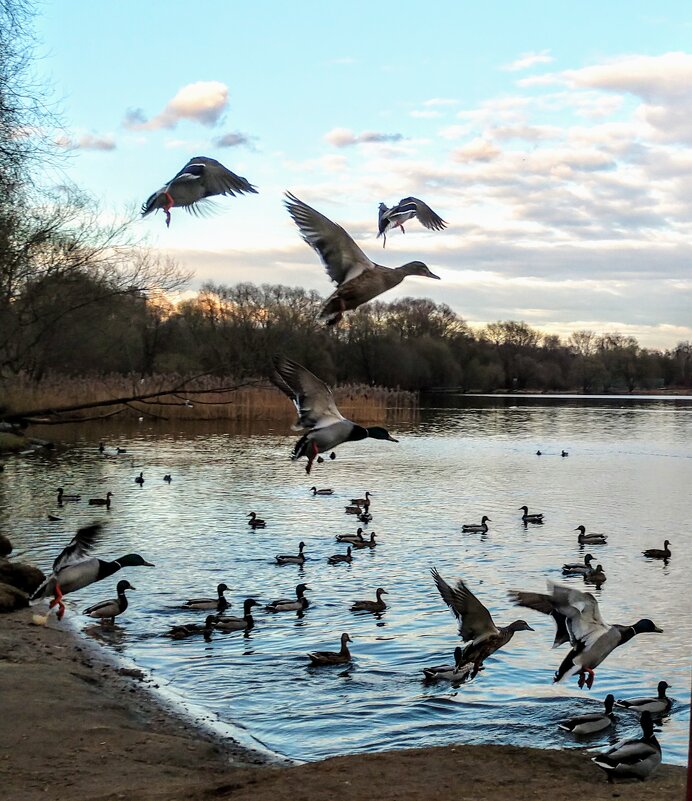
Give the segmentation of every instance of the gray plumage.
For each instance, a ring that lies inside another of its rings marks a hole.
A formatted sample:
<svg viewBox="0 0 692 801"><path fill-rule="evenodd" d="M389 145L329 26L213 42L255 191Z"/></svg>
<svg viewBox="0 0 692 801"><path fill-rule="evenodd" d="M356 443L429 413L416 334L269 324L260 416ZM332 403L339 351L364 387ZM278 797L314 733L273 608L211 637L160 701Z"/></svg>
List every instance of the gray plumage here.
<svg viewBox="0 0 692 801"><path fill-rule="evenodd" d="M668 682L662 681L658 684L656 697L640 697L628 699L617 699L616 706L633 711L639 714L646 712L658 717L668 712L672 705L671 699L667 697L666 691L669 687Z"/></svg>
<svg viewBox="0 0 692 801"><path fill-rule="evenodd" d="M376 600L355 600L350 608L350 611L365 611L378 613L379 612L383 612L387 607L386 603L382 600L382 594L389 594L383 588L379 587L376 591Z"/></svg>
<svg viewBox="0 0 692 801"><path fill-rule="evenodd" d="M487 522L492 522L489 517L484 515L481 520L481 524L462 524L462 533L486 533L488 530Z"/></svg>
<svg viewBox="0 0 692 801"><path fill-rule="evenodd" d="M608 694L604 700L604 711L600 713L591 713L578 716L559 722L558 727L574 735L581 736L588 736L604 730L612 725L614 721L614 716L612 712L614 701L614 695Z"/></svg>
<svg viewBox="0 0 692 801"><path fill-rule="evenodd" d="M641 715L640 722L643 736L639 739L623 740L591 759L596 765L607 773L610 783L615 777L626 778L635 778L643 781L657 769L662 759L661 748L654 734L653 722L650 713L646 712Z"/></svg>
<svg viewBox="0 0 692 801"><path fill-rule="evenodd" d="M103 623L108 619L113 624L115 617L125 612L128 606L128 601L125 594L126 590L133 590L137 589L127 581L123 580L118 582L116 589L117 597L113 599L102 601L85 609L83 614L98 619Z"/></svg>
<svg viewBox="0 0 692 801"><path fill-rule="evenodd" d="M400 200L397 204L389 209L383 202L378 205L378 232L377 237L383 236L383 249L385 245L387 232L397 227L405 234L404 223L414 218L418 219L424 227L430 230L440 231L446 228L447 223L420 199L413 197L407 197Z"/></svg>

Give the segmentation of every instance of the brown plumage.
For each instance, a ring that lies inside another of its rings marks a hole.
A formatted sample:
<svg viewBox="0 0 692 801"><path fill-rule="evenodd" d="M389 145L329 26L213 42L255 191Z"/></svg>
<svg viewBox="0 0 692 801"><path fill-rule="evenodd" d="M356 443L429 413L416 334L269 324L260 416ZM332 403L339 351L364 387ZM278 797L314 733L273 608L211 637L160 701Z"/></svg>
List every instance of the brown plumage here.
<svg viewBox="0 0 692 801"><path fill-rule="evenodd" d="M341 635L341 649L337 652L333 652L325 651L308 653L308 656L311 661L312 665L330 665L347 663L351 661L351 655L347 643L352 641L350 637L346 632Z"/></svg>

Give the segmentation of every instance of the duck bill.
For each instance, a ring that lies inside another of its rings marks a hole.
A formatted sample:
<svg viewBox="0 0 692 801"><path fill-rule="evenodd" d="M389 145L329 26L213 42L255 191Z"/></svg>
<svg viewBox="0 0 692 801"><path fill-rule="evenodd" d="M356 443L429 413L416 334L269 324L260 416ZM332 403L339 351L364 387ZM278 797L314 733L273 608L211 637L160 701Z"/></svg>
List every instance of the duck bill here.
<svg viewBox="0 0 692 801"><path fill-rule="evenodd" d="M441 277L435 274L430 271L428 271L428 277L438 280L441 280Z"/></svg>
<svg viewBox="0 0 692 801"><path fill-rule="evenodd" d="M392 442L397 443L400 441L396 439L389 435L387 438L387 440Z"/></svg>
<svg viewBox="0 0 692 801"><path fill-rule="evenodd" d="M156 567L154 563L150 563L146 561L143 561L142 566Z"/></svg>
<svg viewBox="0 0 692 801"><path fill-rule="evenodd" d="M657 627L654 627L654 633L663 633L663 630Z"/></svg>

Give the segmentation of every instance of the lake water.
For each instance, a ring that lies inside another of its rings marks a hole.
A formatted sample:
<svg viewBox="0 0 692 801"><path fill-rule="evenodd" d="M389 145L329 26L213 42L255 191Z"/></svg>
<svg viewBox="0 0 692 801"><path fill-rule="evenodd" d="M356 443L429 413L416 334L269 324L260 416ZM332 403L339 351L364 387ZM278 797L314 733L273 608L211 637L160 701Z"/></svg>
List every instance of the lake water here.
<svg viewBox="0 0 692 801"><path fill-rule="evenodd" d="M68 614L85 631L153 673L163 685L225 721L238 723L270 749L296 759L311 760L336 754L451 743L506 743L556 748L579 745L554 725L562 718L598 709L608 691L619 697L654 694L658 681L665 678L677 703L659 733L665 761L683 764L687 755L692 619L689 612L692 462L692 400L535 398L464 398L462 408L424 409L416 422L390 426L400 444L372 441L341 446L336 460L315 466L311 477L287 458L294 438L281 424L258 432L221 431L218 424L145 424L121 429L91 428L50 430L48 434L64 444L52 454L11 458L0 478L0 525L13 539L18 554L46 568L78 527L96 518L108 524L96 553L107 560L135 550L157 564L155 569L136 568L69 596ZM597 671L593 690L579 690L575 679L554 686L552 676L566 650L551 650L554 629L551 618L509 605L507 589L544 590L547 577L561 580L561 564L583 558L574 527L609 534L608 545L589 547L609 578L597 591L575 578L564 582L595 593L606 621L628 623L650 616L665 633L639 636L612 654ZM429 574L434 565L450 583L462 576L501 625L525 617L537 631L518 633L473 681L457 688L423 683L422 667L450 661L458 639L455 620L440 598ZM262 601L293 595L296 583L308 583L311 606L304 616L257 612L253 631L173 642L162 636L171 624L203 620L205 614L176 608L189 596L212 595L221 580L231 587L232 614L242 614L242 600L251 595ZM346 550L333 536L356 531L355 517L344 515L344 505L368 489L373 495L371 528L379 535L377 549L356 552L352 565L328 566L327 556ZM103 631L78 613L88 604L113 596L116 579L126 576L138 589L130 594L130 607L113 629ZM309 668L306 652L318 649L337 650L341 632L351 633L352 668ZM386 588L389 607L381 618L348 612L351 599L373 597L377 586ZM85 498L114 493L110 512L80 504L55 505L58 485ZM621 711L615 731L587 742L597 747L639 730L633 715ZM308 560L303 567L274 565L274 554L295 552L303 539ZM641 549L661 546L669 538L673 554L668 564L644 559ZM484 513L492 519L488 535L461 534L462 522L478 522ZM545 514L545 525L523 527L519 505ZM108 459L97 452L99 439L127 448L127 454ZM253 533L245 522L251 509L267 520L267 528ZM334 487L332 497L311 497L311 485ZM146 479L142 488L133 482L141 469ZM60 514L62 522L48 522L47 513Z"/></svg>

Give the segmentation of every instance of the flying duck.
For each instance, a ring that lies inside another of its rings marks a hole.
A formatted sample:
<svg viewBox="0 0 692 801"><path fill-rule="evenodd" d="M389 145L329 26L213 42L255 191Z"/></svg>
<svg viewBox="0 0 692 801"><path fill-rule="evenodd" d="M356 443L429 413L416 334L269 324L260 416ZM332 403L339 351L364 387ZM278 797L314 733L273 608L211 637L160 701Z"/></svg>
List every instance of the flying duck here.
<svg viewBox="0 0 692 801"><path fill-rule="evenodd" d="M481 524L462 524L462 532L467 533L475 533L477 532L482 533L486 533L488 530L487 522L492 522L489 517L484 515L481 520Z"/></svg>
<svg viewBox="0 0 692 801"><path fill-rule="evenodd" d="M351 661L351 655L347 643L352 641L350 637L346 632L341 635L341 649L337 652L321 651L308 653L308 656L313 666L330 665L347 663Z"/></svg>
<svg viewBox="0 0 692 801"><path fill-rule="evenodd" d="M296 555L279 555L275 556L276 563L280 565L287 564L303 564L306 559L304 552L305 543L302 540L299 544L299 553Z"/></svg>
<svg viewBox="0 0 692 801"><path fill-rule="evenodd" d="M523 511L522 520L525 524L530 523L539 524L543 524L543 514L528 514L528 506L523 506L519 509Z"/></svg>
<svg viewBox="0 0 692 801"><path fill-rule="evenodd" d="M65 609L62 599L65 594L75 591L108 577L124 567L141 566L155 566L145 560L138 554L128 554L110 562L88 556L103 528L97 523L78 530L75 536L53 562L52 572L31 595L30 602L52 595L49 607L58 606L58 620L62 619Z"/></svg>
<svg viewBox="0 0 692 801"><path fill-rule="evenodd" d="M634 711L640 714L647 712L654 716L659 717L668 712L672 705L671 699L666 696L666 691L670 686L664 681L660 681L658 684L656 697L641 697L629 699L618 699L614 705Z"/></svg>
<svg viewBox="0 0 692 801"><path fill-rule="evenodd" d="M229 590L228 586L224 583L220 583L217 587L217 598L192 598L184 602L182 608L194 610L211 610L215 609L220 614L231 605L226 599L224 593Z"/></svg>
<svg viewBox="0 0 692 801"><path fill-rule="evenodd" d="M145 483L144 482L143 472L140 472L138 476L134 479L135 483L136 483L141 486Z"/></svg>
<svg viewBox="0 0 692 801"><path fill-rule="evenodd" d="M473 662L463 663L463 649L458 645L454 651L454 663L423 668L424 675L428 681L448 680L455 684L463 683L470 674L474 668Z"/></svg>
<svg viewBox="0 0 692 801"><path fill-rule="evenodd" d="M363 529L359 527L355 534L340 534L335 536L336 542L349 542L347 543L365 542L363 535Z"/></svg>
<svg viewBox="0 0 692 801"><path fill-rule="evenodd" d="M111 503L111 498L114 494L110 491L106 493L105 498L97 498L89 499L88 505L97 506L104 506L108 509L110 509Z"/></svg>
<svg viewBox="0 0 692 801"><path fill-rule="evenodd" d="M166 634L170 638L178 640L199 634L203 634L205 640L210 641L216 618L213 614L206 617L204 624L194 622L194 623L181 624L172 626Z"/></svg>
<svg viewBox="0 0 692 801"><path fill-rule="evenodd" d="M117 593L117 598L103 601L93 605L84 610L84 614L94 618L100 619L102 625L107 621L114 625L115 617L125 612L128 606L128 600L125 594L125 590L136 590L127 580L122 580L117 583L116 591Z"/></svg>
<svg viewBox="0 0 692 801"><path fill-rule="evenodd" d="M653 559L668 559L671 555L671 551L669 547L670 543L667 539L664 541L664 545L663 549L657 549L655 548L646 550L642 552L645 557Z"/></svg>
<svg viewBox="0 0 692 801"><path fill-rule="evenodd" d="M442 598L452 611L459 623L459 632L466 644L462 656L462 663L473 662L472 679L478 673L486 659L508 643L517 631L534 631L525 620L516 620L507 626L497 628L488 610L467 587L463 580L459 579L455 587L451 587L440 575L434 567L431 572Z"/></svg>
<svg viewBox="0 0 692 801"><path fill-rule="evenodd" d="M579 531L578 542L581 545L585 545L607 544L607 535L596 533L587 534L586 531L585 526L580 525L574 529Z"/></svg>
<svg viewBox="0 0 692 801"><path fill-rule="evenodd" d="M376 535L374 531L370 533L370 538L367 540L363 538L356 540L352 541L352 546L358 549L369 547L369 548L373 548L377 546L375 539Z"/></svg>
<svg viewBox="0 0 692 801"><path fill-rule="evenodd" d="M77 494L66 494L61 486L57 490L57 501L58 505L62 505L65 502L77 502L81 500L81 495Z"/></svg>
<svg viewBox="0 0 692 801"><path fill-rule="evenodd" d="M376 591L376 600L356 600L350 608L350 611L365 611L378 613L384 611L387 607L386 603L382 600L382 594L389 594L383 588L379 587Z"/></svg>
<svg viewBox="0 0 692 801"><path fill-rule="evenodd" d="M141 213L143 217L160 208L164 211L167 228L170 224L170 211L173 206L183 207L186 211L198 215L203 215L207 209L211 197L219 195L232 195L247 193L257 193L257 189L244 178L236 175L215 159L203 156L196 156L189 161L167 184L150 196L142 206Z"/></svg>
<svg viewBox="0 0 692 801"><path fill-rule="evenodd" d="M543 594L520 591L510 591L509 596L514 603L553 616L557 629L553 648L570 641L572 647L554 675L554 683L568 677L579 673L579 688L585 685L590 689L594 680L594 669L603 662L611 652L640 633L662 632L650 619L642 619L632 625L608 624L603 621L597 602L592 594L547 581L549 594Z"/></svg>
<svg viewBox="0 0 692 801"><path fill-rule="evenodd" d="M331 280L337 284L337 289L327 300L319 315L329 325L335 325L341 320L345 311L355 309L362 304L397 286L407 276L416 275L440 280L438 275L433 274L422 261L413 261L392 269L372 262L343 228L309 206L290 193L286 193L285 205L297 225L304 240L317 251Z"/></svg>
<svg viewBox="0 0 692 801"><path fill-rule="evenodd" d="M254 626L254 619L251 611L253 606L260 606L259 602L252 598L247 598L243 605L244 613L243 617L219 616L215 617L214 627L222 631L248 630Z"/></svg>
<svg viewBox="0 0 692 801"><path fill-rule="evenodd" d="M266 521L257 517L257 515L254 511L247 514L250 519L248 520L248 524L253 530L259 528L266 528Z"/></svg>
<svg viewBox="0 0 692 801"><path fill-rule="evenodd" d="M378 232L377 237L383 236L383 248L386 246L386 232L398 227L405 234L404 223L416 217L424 227L430 230L440 231L446 227L447 223L426 204L421 200L414 197L402 198L396 205L389 208L383 203L379 203L378 214Z"/></svg>
<svg viewBox="0 0 692 801"><path fill-rule="evenodd" d="M334 490L330 488L325 488L319 489L314 486L309 489L315 497L316 495L325 496L332 495L334 492Z"/></svg>
<svg viewBox="0 0 692 801"><path fill-rule="evenodd" d="M584 561L577 563L567 563L562 566L562 571L564 575L583 575L591 571L591 563L594 558L589 552L584 557Z"/></svg>
<svg viewBox="0 0 692 801"><path fill-rule="evenodd" d="M654 727L650 713L643 712L640 719L643 736L639 739L622 740L592 759L595 764L607 773L609 782L613 782L615 777L630 778L638 778L641 782L657 769L662 759L661 748L654 734Z"/></svg>
<svg viewBox="0 0 692 801"><path fill-rule="evenodd" d="M302 583L296 586L296 600L282 598L273 601L265 606L265 611L272 612L295 611L303 611L308 608L309 604L308 599L304 597L305 590L310 588L306 584Z"/></svg>
<svg viewBox="0 0 692 801"><path fill-rule="evenodd" d="M293 461L305 456L309 459L305 470L309 474L314 460L318 454L328 451L345 442L371 438L397 442L386 429L378 426L372 427L364 427L344 418L336 406L333 395L328 386L303 366L283 356L275 356L273 362L275 370L271 378L274 384L292 400L298 412L299 417L296 428L308 430L295 444L292 457Z"/></svg>
<svg viewBox="0 0 692 801"><path fill-rule="evenodd" d="M352 548L350 544L347 548L346 554L337 554L330 556L327 560L328 564L333 565L343 563L351 563L353 559L352 554Z"/></svg>
<svg viewBox="0 0 692 801"><path fill-rule="evenodd" d="M558 727L575 735L582 736L588 736L604 730L612 725L615 719L612 711L614 702L614 695L608 694L604 700L604 712L600 713L593 713L581 715L558 723Z"/></svg>

